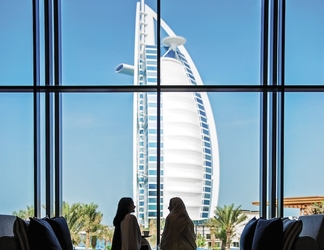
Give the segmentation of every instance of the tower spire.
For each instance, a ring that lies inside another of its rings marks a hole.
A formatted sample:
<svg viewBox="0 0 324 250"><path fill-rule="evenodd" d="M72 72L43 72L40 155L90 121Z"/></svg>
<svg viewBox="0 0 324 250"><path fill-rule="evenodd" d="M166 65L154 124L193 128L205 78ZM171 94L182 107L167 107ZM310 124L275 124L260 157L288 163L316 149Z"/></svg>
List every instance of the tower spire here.
<svg viewBox="0 0 324 250"><path fill-rule="evenodd" d="M145 10L145 1L143 0L141 0L141 5L140 9L143 13Z"/></svg>

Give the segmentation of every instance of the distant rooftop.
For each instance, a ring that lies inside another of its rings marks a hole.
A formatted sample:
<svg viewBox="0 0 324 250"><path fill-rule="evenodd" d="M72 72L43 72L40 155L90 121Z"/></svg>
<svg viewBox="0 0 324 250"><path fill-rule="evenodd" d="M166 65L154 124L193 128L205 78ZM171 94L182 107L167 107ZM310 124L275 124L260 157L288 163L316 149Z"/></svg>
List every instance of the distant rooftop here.
<svg viewBox="0 0 324 250"><path fill-rule="evenodd" d="M284 198L284 205L283 203L284 208L299 208L300 210L300 215L302 215L306 214L305 211L307 208L315 203L320 203L324 201L324 196L303 196L301 197L296 197ZM259 206L259 201L254 201L256 202L252 202L252 206L253 205Z"/></svg>

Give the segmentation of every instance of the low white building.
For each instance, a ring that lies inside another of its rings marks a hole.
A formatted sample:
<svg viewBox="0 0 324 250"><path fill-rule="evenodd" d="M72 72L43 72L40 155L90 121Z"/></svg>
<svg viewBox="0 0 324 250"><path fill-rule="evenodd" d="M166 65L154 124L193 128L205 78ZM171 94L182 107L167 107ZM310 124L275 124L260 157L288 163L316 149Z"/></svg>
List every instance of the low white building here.
<svg viewBox="0 0 324 250"><path fill-rule="evenodd" d="M201 235L206 239L206 243L205 248L207 248L220 247L221 243L219 239L215 239L214 235L211 235L210 229L208 226L204 225L203 226L203 222L199 223L195 222L195 231L196 235L200 234ZM254 217L259 218L259 211L257 211L243 210L244 214L245 214L247 215L247 219L242 223L236 227L236 230L235 235L232 240L231 247L231 248L235 249L239 249L240 238L243 230L247 222Z"/></svg>

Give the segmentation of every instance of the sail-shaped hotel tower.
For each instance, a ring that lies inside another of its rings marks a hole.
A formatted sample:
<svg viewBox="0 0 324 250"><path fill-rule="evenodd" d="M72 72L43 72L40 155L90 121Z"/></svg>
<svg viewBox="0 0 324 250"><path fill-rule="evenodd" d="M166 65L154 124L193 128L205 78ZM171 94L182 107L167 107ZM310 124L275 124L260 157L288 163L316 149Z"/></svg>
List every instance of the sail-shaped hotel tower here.
<svg viewBox="0 0 324 250"><path fill-rule="evenodd" d="M169 214L168 207L169 199L176 196L180 197L184 200L190 217L194 220L200 220L212 217L218 201L219 183L219 162L218 143L215 123L207 94L195 92L168 92L161 95L161 184L161 217L165 217ZM133 187L137 216L141 223L147 224L149 218L157 218L157 167L157 98L156 93L134 93L134 118L133 127L134 131L133 160L134 172L133 179L134 183ZM141 0L136 6L134 65L121 64L117 66L116 72L134 75L134 85L157 85L157 50L155 30L156 13ZM185 39L176 35L162 19L161 27L167 35L162 41L160 64L160 85L203 85L202 80L194 64L184 46Z"/></svg>

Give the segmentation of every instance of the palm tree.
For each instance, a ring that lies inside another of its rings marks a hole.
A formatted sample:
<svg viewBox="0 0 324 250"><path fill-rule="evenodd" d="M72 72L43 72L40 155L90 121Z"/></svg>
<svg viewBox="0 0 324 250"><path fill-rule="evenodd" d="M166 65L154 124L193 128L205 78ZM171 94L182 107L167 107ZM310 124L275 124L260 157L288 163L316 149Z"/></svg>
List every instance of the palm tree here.
<svg viewBox="0 0 324 250"><path fill-rule="evenodd" d="M112 241L114 230L112 227L107 227L109 226L102 225L102 229L99 232L97 237L101 240L102 238L104 241L105 248L107 246L107 242L112 242Z"/></svg>
<svg viewBox="0 0 324 250"><path fill-rule="evenodd" d="M34 210L33 206L27 206L27 209L25 210L19 210L18 212L14 211L12 214L15 216L19 217L24 220L29 220L30 217L34 217Z"/></svg>
<svg viewBox="0 0 324 250"><path fill-rule="evenodd" d="M103 215L100 211L97 211L98 205L93 203L89 203L91 204L83 204L82 208L84 219L84 225L83 230L85 231L86 235L86 248L89 248L90 244L90 237L97 237L98 233L102 227L101 222Z"/></svg>
<svg viewBox="0 0 324 250"><path fill-rule="evenodd" d="M62 208L62 214L65 219L66 219L70 232L73 245L78 245L81 241L79 233L83 230L84 224L83 213L82 204L80 203L75 203L70 206L68 203L63 201Z"/></svg>
<svg viewBox="0 0 324 250"><path fill-rule="evenodd" d="M211 239L213 238L214 240L212 240L212 248L214 247L214 242L215 239L219 239L221 242L221 250L225 250L227 236L226 238L226 232L224 228L220 227L219 226L215 218L210 218L203 224L210 228L210 233Z"/></svg>
<svg viewBox="0 0 324 250"><path fill-rule="evenodd" d="M234 209L234 204L229 205L231 206L226 206L225 204L223 208L218 206L217 206L214 212L215 216L213 221L217 230L218 237L224 237L225 234L226 236L226 250L230 250L230 245L232 237L235 236L235 229L237 225L238 225L247 219L247 217L240 208L242 207L240 206Z"/></svg>
<svg viewBox="0 0 324 250"><path fill-rule="evenodd" d="M206 239L199 233L198 232L196 239L196 241L197 247L202 248L204 248L206 244Z"/></svg>
<svg viewBox="0 0 324 250"><path fill-rule="evenodd" d="M91 237L91 245L92 249L96 249L95 248L97 244L97 236L95 235Z"/></svg>
<svg viewBox="0 0 324 250"><path fill-rule="evenodd" d="M305 210L306 214L323 214L324 212L324 201L322 201L318 203L314 203L309 207Z"/></svg>
<svg viewBox="0 0 324 250"><path fill-rule="evenodd" d="M226 229L223 227L219 228L217 228L215 234L216 238L220 239L221 243L221 250L225 250L226 246L227 238Z"/></svg>

